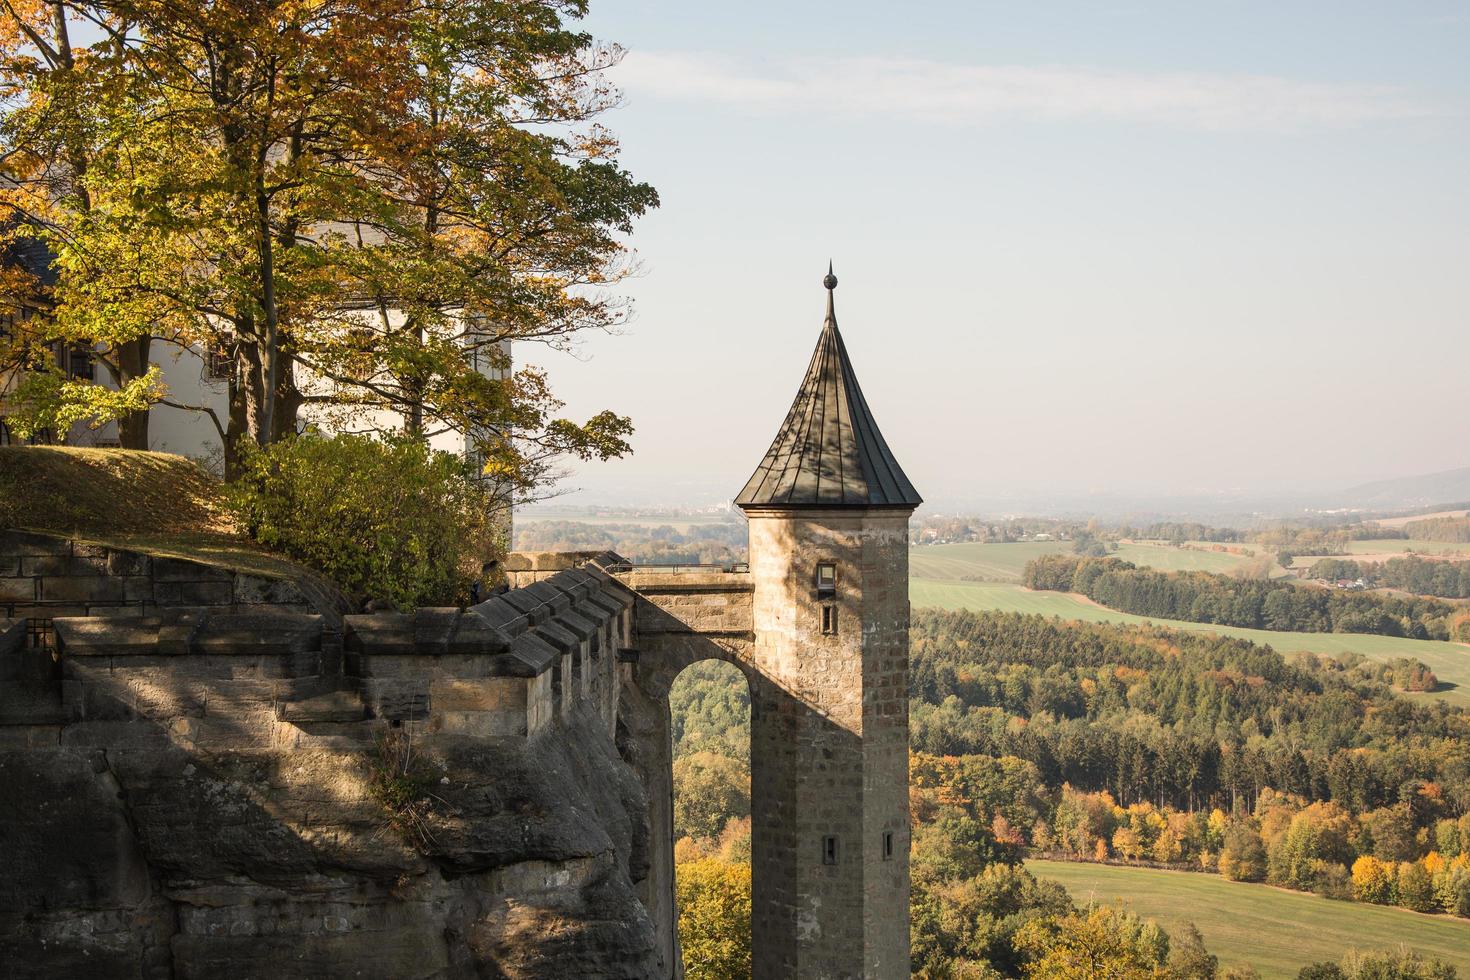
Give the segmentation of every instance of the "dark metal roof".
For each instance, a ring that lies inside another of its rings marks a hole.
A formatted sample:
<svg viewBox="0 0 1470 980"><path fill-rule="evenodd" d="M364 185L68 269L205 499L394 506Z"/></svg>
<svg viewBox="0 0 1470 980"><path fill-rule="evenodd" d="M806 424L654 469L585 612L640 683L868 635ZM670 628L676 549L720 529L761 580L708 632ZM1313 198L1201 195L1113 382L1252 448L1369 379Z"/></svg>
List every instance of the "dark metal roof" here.
<svg viewBox="0 0 1470 980"><path fill-rule="evenodd" d="M923 501L900 467L878 429L858 383L836 321L833 294L837 281L830 269L823 282L828 288L827 314L811 363L788 415L766 455L734 503L742 507L915 507Z"/></svg>
<svg viewBox="0 0 1470 980"><path fill-rule="evenodd" d="M53 286L57 283L59 276L55 263L56 256L43 240L33 237L17 237L11 239L0 247L0 267L19 268L34 277L44 286Z"/></svg>

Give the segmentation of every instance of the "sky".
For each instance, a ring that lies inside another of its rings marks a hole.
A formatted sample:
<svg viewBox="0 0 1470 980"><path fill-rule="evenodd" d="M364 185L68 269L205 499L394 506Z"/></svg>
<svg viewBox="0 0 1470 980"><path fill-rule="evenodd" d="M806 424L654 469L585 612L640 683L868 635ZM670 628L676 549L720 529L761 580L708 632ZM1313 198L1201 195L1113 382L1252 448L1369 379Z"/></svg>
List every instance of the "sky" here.
<svg viewBox="0 0 1470 980"><path fill-rule="evenodd" d="M526 348L516 357L545 366L574 418L608 408L631 416L637 428L630 459L577 467L563 503L708 504L734 497L766 450L798 386L821 326L827 260L835 262L838 320L869 403L892 449L919 490L935 506L1024 494L1295 492L1470 465L1470 3L1435 2L925 3L595 0L583 29L628 51L609 77L624 97L601 121L622 139L622 164L658 189L663 204L634 228L640 274L617 288L634 302L634 318L617 336L590 336L575 357Z"/></svg>

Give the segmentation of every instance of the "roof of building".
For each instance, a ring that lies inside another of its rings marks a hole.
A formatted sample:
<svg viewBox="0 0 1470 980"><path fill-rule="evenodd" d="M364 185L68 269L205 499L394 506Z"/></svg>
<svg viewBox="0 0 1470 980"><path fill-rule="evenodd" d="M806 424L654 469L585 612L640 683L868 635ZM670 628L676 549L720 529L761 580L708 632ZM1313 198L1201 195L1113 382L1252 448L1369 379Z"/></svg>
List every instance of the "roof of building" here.
<svg viewBox="0 0 1470 980"><path fill-rule="evenodd" d="M837 325L833 295L838 281L830 269L823 281L828 290L826 317L812 360L787 417L761 463L734 502L741 507L915 507L923 501L898 464L880 432L863 395Z"/></svg>
<svg viewBox="0 0 1470 980"><path fill-rule="evenodd" d="M21 269L34 277L44 286L54 286L60 277L55 264L56 256L47 243L38 237L16 236L0 246L0 267Z"/></svg>

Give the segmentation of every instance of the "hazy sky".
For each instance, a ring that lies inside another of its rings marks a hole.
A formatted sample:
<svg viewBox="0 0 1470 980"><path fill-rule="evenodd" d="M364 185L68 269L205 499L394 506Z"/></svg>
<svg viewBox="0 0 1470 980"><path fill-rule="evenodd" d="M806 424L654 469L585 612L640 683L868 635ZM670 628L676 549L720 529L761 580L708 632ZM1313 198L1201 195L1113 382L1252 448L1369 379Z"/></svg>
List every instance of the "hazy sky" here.
<svg viewBox="0 0 1470 980"><path fill-rule="evenodd" d="M625 165L658 188L664 204L633 235L645 274L624 286L638 312L623 336L590 338L582 362L526 348L517 355L547 366L573 414L614 407L639 427L631 460L580 469L576 501L712 502L737 493L782 420L820 330L826 260L836 261L838 318L874 415L913 482L934 503L996 493L1317 488L1470 465L1470 3L1405 1L1298 3L923 3L595 0L587 30L630 51L611 76L626 98L604 121L623 139Z"/></svg>

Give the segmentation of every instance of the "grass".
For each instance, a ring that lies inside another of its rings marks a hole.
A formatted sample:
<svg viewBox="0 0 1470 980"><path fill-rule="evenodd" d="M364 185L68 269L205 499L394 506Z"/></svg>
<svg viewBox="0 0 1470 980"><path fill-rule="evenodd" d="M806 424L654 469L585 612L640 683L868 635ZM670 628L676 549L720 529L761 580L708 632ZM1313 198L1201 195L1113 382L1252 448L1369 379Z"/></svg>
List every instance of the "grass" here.
<svg viewBox="0 0 1470 980"><path fill-rule="evenodd" d="M1433 693L1408 695L1415 698L1441 698L1453 704L1470 706L1470 647L1453 643L1359 634L1277 632L1150 618L1110 610L1066 593L1027 590L1015 584L945 581L911 578L910 595L912 606L950 609L993 610L1050 616L1080 621L1154 625L1233 636L1271 647L1281 653L1308 652L1337 656L1353 652L1383 662L1400 657L1414 657L1430 667L1441 681L1441 688Z"/></svg>
<svg viewBox="0 0 1470 980"><path fill-rule="evenodd" d="M911 577L918 579L963 582L999 582L1020 583L1026 563L1047 554L1071 554L1072 542L967 543L924 546L910 549ZM1249 556L1148 544L1120 545L1113 555L1138 565L1155 568L1163 571L1192 570L1227 572L1251 560Z"/></svg>
<svg viewBox="0 0 1470 980"><path fill-rule="evenodd" d="M1348 543L1348 550L1353 554L1391 554L1411 551L1423 555L1457 555L1470 550L1470 543L1433 541L1421 539L1381 539L1379 540L1356 540Z"/></svg>
<svg viewBox="0 0 1470 980"><path fill-rule="evenodd" d="M80 541L138 551L158 556L183 558L268 577L299 579L308 574L301 566L266 551L235 533L222 508L220 482L193 462L177 455L129 450L47 446L0 446L0 528L13 527L64 535Z"/></svg>
<svg viewBox="0 0 1470 980"><path fill-rule="evenodd" d="M0 527L14 526L61 532L128 533L228 533L229 526L220 509L220 482L185 457L155 452L49 446L0 446Z"/></svg>
<svg viewBox="0 0 1470 980"><path fill-rule="evenodd" d="M1262 885L1231 882L1214 875L1150 869L1033 860L1026 866L1039 876L1060 880L1079 903L1092 901L1109 904L1120 900L1141 916L1155 919L1168 930L1190 920L1200 929L1209 950L1220 957L1222 967L1250 964L1267 980L1295 977L1300 967L1310 962L1338 961L1348 948L1386 948L1403 944L1456 966L1462 975L1470 975L1470 921L1442 916L1429 916L1398 909L1330 900Z"/></svg>

